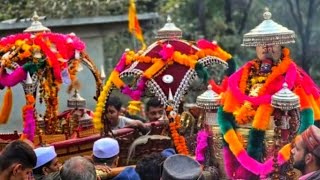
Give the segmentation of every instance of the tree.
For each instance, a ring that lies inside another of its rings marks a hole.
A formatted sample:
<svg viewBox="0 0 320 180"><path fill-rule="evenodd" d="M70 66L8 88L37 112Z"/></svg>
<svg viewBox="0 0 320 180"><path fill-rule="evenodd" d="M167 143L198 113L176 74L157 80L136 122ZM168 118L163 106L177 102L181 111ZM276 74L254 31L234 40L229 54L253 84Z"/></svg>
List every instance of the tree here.
<svg viewBox="0 0 320 180"><path fill-rule="evenodd" d="M301 64L303 69L307 72L309 72L311 64L310 61L311 52L310 51L311 42L311 38L315 32L315 31L312 30L316 20L318 20L318 18L314 18L318 15L319 18L319 13L317 13L317 9L319 9L320 4L320 0L308 0L303 2L305 3L302 3L298 0L286 0L287 3L290 8L289 12L292 16L295 24L296 24L296 31L300 40L300 47L302 51L301 58Z"/></svg>

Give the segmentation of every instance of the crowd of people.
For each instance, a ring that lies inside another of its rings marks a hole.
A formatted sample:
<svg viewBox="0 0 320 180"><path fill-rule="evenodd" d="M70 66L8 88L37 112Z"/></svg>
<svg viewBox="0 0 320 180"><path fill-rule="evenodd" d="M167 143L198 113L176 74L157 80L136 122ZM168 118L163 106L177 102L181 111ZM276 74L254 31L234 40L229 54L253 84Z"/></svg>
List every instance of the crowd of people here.
<svg viewBox="0 0 320 180"><path fill-rule="evenodd" d="M40 180L83 180L110 179L109 175L112 171L112 169L117 167L119 158L120 149L118 141L112 138L106 137L98 140L94 142L91 156L74 156L67 160L62 165L53 146L41 147L35 148L31 141L25 140L20 140L14 141L7 145L2 151L0 157L0 179L7 180L33 179ZM207 174L202 168L202 165L193 158L185 155L178 155L172 147L159 153L154 153L146 155L137 162L135 166L129 166L125 168L112 179L117 180L161 180L188 180L211 179L218 179ZM320 130L315 125L311 126L295 139L295 143L294 147L291 151L294 160L293 166L302 172L301 180L314 180L320 178ZM121 111L122 103L118 97L111 97L106 106L107 114L112 130L127 127L139 127L144 128L144 123L140 120L134 120L124 116ZM165 114L164 109L160 102L156 99L152 99L146 103L146 117L149 122L155 121L161 118Z"/></svg>
<svg viewBox="0 0 320 180"><path fill-rule="evenodd" d="M119 158L119 145L116 139L108 138L103 138L96 141L93 146L92 155L87 157L77 156L72 157L62 164L60 163L53 146L33 148L30 144L22 140L16 140L7 145L2 151L0 157L0 179L7 180L27 180L31 179L42 180L90 180L103 179L102 173L109 174L113 168L117 167L117 163ZM187 180L212 179L205 176L205 172L202 169L201 165L193 158L188 156L176 154L174 149L170 148L158 153L154 153L147 155L137 162L136 166L129 166L122 170L117 176L113 177L113 180ZM320 129L315 126L311 126L296 138L294 147L292 151L294 161L293 166L302 172L302 176L298 179L305 180L315 180L320 178Z"/></svg>

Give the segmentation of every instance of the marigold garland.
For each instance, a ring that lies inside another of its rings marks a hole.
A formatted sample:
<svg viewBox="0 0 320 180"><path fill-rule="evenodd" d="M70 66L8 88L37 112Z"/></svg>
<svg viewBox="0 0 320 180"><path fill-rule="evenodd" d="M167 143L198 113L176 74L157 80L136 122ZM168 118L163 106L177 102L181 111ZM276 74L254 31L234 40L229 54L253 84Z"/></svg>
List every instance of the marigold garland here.
<svg viewBox="0 0 320 180"><path fill-rule="evenodd" d="M175 122L171 122L170 124L169 122L169 126L172 138L175 146L178 153L181 154L187 155L189 154L185 139L183 136L179 135L178 131L178 127L176 123Z"/></svg>
<svg viewBox="0 0 320 180"><path fill-rule="evenodd" d="M158 43L163 47L159 54L163 58L152 58L148 56L140 56L138 52L136 55L133 51L128 51L123 54L117 64L112 73L117 75L113 76L112 83L124 93L131 97L132 99L136 100L140 100L140 97L145 87L140 87L133 90L120 79L119 74L121 72L125 69L125 67L129 65L134 62L138 61L140 63L152 63L152 65L146 70L144 72L141 76L142 79L144 79L140 84L145 80L150 79L158 72L166 66L171 64L175 62L182 65L186 66L192 69L194 69L199 59L208 56L215 56L225 61L226 61L232 57L230 54L223 50L218 46L213 48L209 46L200 46L205 49L201 49L194 54L189 55L180 53L179 51L174 51L174 48L170 45L164 45L159 42ZM199 43L213 44L204 40Z"/></svg>
<svg viewBox="0 0 320 180"><path fill-rule="evenodd" d="M31 60L34 60L33 54L41 50L47 58L48 65L53 68L54 72L54 76L56 81L61 83L61 69L67 68L67 63L65 63L75 55L75 51L83 51L85 47L84 43L78 38L76 36L59 34L57 33L39 33L32 37L30 33L25 33L23 34L11 35L0 40L0 52L5 52L11 50L12 48L16 51L23 50L17 54L17 60L24 60L27 58L31 58Z"/></svg>
<svg viewBox="0 0 320 180"><path fill-rule="evenodd" d="M7 74L4 68L0 76L0 84L3 86L13 86L25 79L28 71L31 74L35 73L39 69L43 69L46 65L44 74L38 74L41 82L40 88L42 88L40 101L44 98L47 108L44 117L49 119L49 124L50 132L55 132L56 121L58 110L58 99L57 97L62 78L61 72L68 68L68 61L74 58L78 58L77 54L84 50L85 46L83 42L79 38L72 34L66 35L48 32L50 33L39 33L35 34L27 33L12 35L5 37L0 40L0 54L8 54L8 57L5 61L5 67L15 70L11 74ZM23 136L28 136L31 141L34 135L34 130L31 126L34 121L34 113L30 105L30 98L27 97L27 104L24 108L23 112L25 128ZM76 76L76 70L69 69L71 74L71 80L72 82L76 81L75 74ZM20 64L25 63L22 67L15 68L13 62ZM74 63L71 67L75 67ZM44 64L43 61L47 61Z"/></svg>
<svg viewBox="0 0 320 180"><path fill-rule="evenodd" d="M255 115L253 116L252 129L256 131L264 131L268 128L270 121L270 117L272 113L273 109L270 104L271 99L271 95L281 89L283 82L287 82L290 89L292 89L295 85L304 84L308 86L299 86L295 90L302 100L301 100L303 107L307 109L310 108L314 109L311 102L313 99L313 104L317 104L314 96L319 100L317 94L314 90L317 86L312 81L308 81L309 79L307 75L304 75L304 72L300 71L292 61L289 56L289 51L286 47L283 50L283 57L280 63L271 69L273 70L266 80L261 77L248 81L251 67L256 68L256 63L252 61L248 63L241 69L234 74L229 79L229 89L224 95L223 100L224 104L223 111L221 107L218 112L218 121L224 135L224 138L228 144L231 151L241 165L251 172L258 175L266 175L273 171L273 160L269 159L263 163L258 162L249 156L238 136L235 132L235 130L232 124L231 114L248 105L244 102L250 102L253 106L257 108ZM257 97L251 97L245 94L247 90L247 84L262 83L260 82L266 81L260 89ZM278 154L278 162L281 164L288 160L290 155L290 143L281 149ZM303 114L301 126L306 127L310 123ZM299 73L307 79L303 82L300 78ZM237 124L241 123L238 119ZM224 156L228 156L227 152ZM229 157L225 157L226 159L230 159ZM250 133L249 137L253 135Z"/></svg>
<svg viewBox="0 0 320 180"><path fill-rule="evenodd" d="M238 124L246 124L252 120L256 113L256 111L252 106L250 102L246 101L245 102L238 110L237 110L233 113L235 117Z"/></svg>
<svg viewBox="0 0 320 180"><path fill-rule="evenodd" d="M112 87L112 79L114 75L112 73L111 75L107 81L101 92L97 102L96 108L93 117L93 124L95 128L99 130L103 129L103 124L101 120L105 105L106 99L108 98L110 91Z"/></svg>
<svg viewBox="0 0 320 180"><path fill-rule="evenodd" d="M272 72L271 73L266 80L264 84L259 90L258 94L258 98L252 97L245 95L247 88L247 84L250 83L250 87L256 82L260 81L259 79L256 81L248 81L249 77L249 73L252 66L256 69L258 68L257 63L253 60L246 64L242 70L236 73L236 75L240 76L239 79L238 77L239 81L238 83L234 82L232 82L237 84L231 84L231 86L235 86L239 85L239 89L233 88L232 93L233 94L240 94L245 97L246 96L248 97L247 101L233 111L236 118L237 123L242 124L248 123L249 122L253 119L255 114L255 110L253 109L251 104L253 100L255 105L258 105L262 103L255 102L255 99L268 97L269 101L271 100L271 95L267 94L266 90L275 89L272 87L270 87L276 78L277 78L281 75L286 73L292 64L292 62L289 56L289 51L286 47L283 50L283 58L280 63L272 68ZM290 73L290 76L292 76L292 73ZM237 99L239 99L239 96L237 96ZM240 92L235 92L235 91L239 91ZM267 103L265 102L263 101L263 103ZM261 77L256 77L259 78ZM233 78L236 79L238 78ZM241 98L240 101L242 100Z"/></svg>

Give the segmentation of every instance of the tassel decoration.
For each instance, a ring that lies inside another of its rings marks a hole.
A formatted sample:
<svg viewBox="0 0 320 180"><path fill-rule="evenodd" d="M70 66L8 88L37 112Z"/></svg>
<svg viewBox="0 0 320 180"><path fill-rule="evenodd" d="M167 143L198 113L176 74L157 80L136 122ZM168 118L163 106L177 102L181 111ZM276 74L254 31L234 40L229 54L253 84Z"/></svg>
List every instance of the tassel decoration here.
<svg viewBox="0 0 320 180"><path fill-rule="evenodd" d="M10 87L9 86L4 96L3 104L1 108L0 120L0 124L6 124L8 121L11 113L13 100L12 91Z"/></svg>

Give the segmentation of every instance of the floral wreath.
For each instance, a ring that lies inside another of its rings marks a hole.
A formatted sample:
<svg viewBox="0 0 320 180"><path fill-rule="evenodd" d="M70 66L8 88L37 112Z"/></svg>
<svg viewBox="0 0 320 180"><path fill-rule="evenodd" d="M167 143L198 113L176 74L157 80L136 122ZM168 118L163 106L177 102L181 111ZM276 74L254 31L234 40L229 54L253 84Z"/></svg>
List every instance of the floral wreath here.
<svg viewBox="0 0 320 180"><path fill-rule="evenodd" d="M180 52L174 50L174 47L169 44L162 44L161 41L156 42L161 45L163 49L159 52L160 58L154 58L130 51L124 52L119 61L114 69L111 73L105 85L102 90L98 100L93 120L94 124L97 129L101 129L102 127L101 118L103 113L106 100L107 100L113 86L121 90L122 93L127 95L133 100L140 100L142 94L146 86L146 82L152 78L156 74L164 67L167 65L173 64L175 62L179 64L183 65L196 70L198 74L202 74L205 76L206 73L204 68L198 61L198 60L207 56L215 56L225 61L230 60L232 56L217 45L203 39L199 40L197 44L200 50L195 53L191 55L183 54ZM124 71L125 67L135 62L152 63L152 64L148 69L144 71L139 80L135 86L136 88L134 89L127 85L122 81L120 77L120 73ZM205 79L207 77L202 77Z"/></svg>
<svg viewBox="0 0 320 180"><path fill-rule="evenodd" d="M95 111L93 121L95 128L99 129L103 129L103 125L101 120L104 112L105 103L110 95L113 86L121 90L122 93L128 95L133 101L139 101L145 88L147 81L151 79L166 66L174 63L178 63L196 71L199 77L204 79L205 82L208 76L206 71L202 64L199 63L199 60L205 57L214 56L219 58L224 61L227 61L231 59L231 55L223 50L217 45L205 40L199 40L197 44L200 49L196 52L190 55L184 54L175 50L173 46L169 44L164 44L160 41L157 42L162 48L159 54L161 58L153 58L149 56L138 53L135 54L133 51L128 51L124 53L109 77L99 97ZM168 105L167 111L171 120L169 124L169 128L172 139L178 153L187 155L189 152L186 143L185 138L179 134L178 130L180 127L180 116L176 114L172 107ZM153 64L142 73L136 85L134 85L135 89L124 83L120 77L120 73L124 71L126 67L135 62Z"/></svg>
<svg viewBox="0 0 320 180"><path fill-rule="evenodd" d="M85 44L77 37L73 34L63 35L65 34L49 33L36 33L38 34L25 33L8 36L0 40L1 67L0 82L0 86L4 87L8 87L1 110L0 123L7 123L12 107L12 93L10 88L21 82L23 83L29 74L37 74L41 79L40 88L41 86L42 96L47 104L46 117L53 118L57 116L58 106L57 92L61 83L67 80L72 84L76 79L76 69L81 52L85 49ZM22 108L24 125L22 138L27 138L32 141L35 133L35 107L34 109L35 100L34 95L26 93L26 105ZM6 73L5 67L14 70L11 74ZM68 64L71 60L76 59L68 68ZM40 97L40 102L43 100Z"/></svg>
<svg viewBox="0 0 320 180"><path fill-rule="evenodd" d="M260 145L263 143L263 135L268 127L273 109L271 106L271 95L280 90L284 82L288 83L289 90L295 87L294 92L300 97L301 107L301 124L298 134L302 132L313 123L313 118L311 114L314 114L315 119L320 119L319 102L319 92L317 87L310 78L299 69L295 63L290 58L288 49L284 48L282 52L283 57L278 65L273 67L271 73L264 84L260 89L257 97L252 97L245 94L249 71L251 66L256 66L255 62L250 61L246 65L231 76L230 75L228 89L223 95L223 107L218 108L218 122L225 141L228 145L224 147L224 156L227 174L232 178L232 173L236 171L234 165L233 155L244 168L257 175L266 175L272 172L273 168L273 160L272 158L262 163L253 158L248 154L254 154L259 148L254 147L253 143L257 143L258 138ZM233 123L244 124L250 122L252 119L252 128L249 135L248 150L246 151L239 135L236 131ZM290 158L290 144L286 144L279 152L277 157L279 164L282 164ZM250 107L255 106L258 110L247 109L248 103L250 103Z"/></svg>

